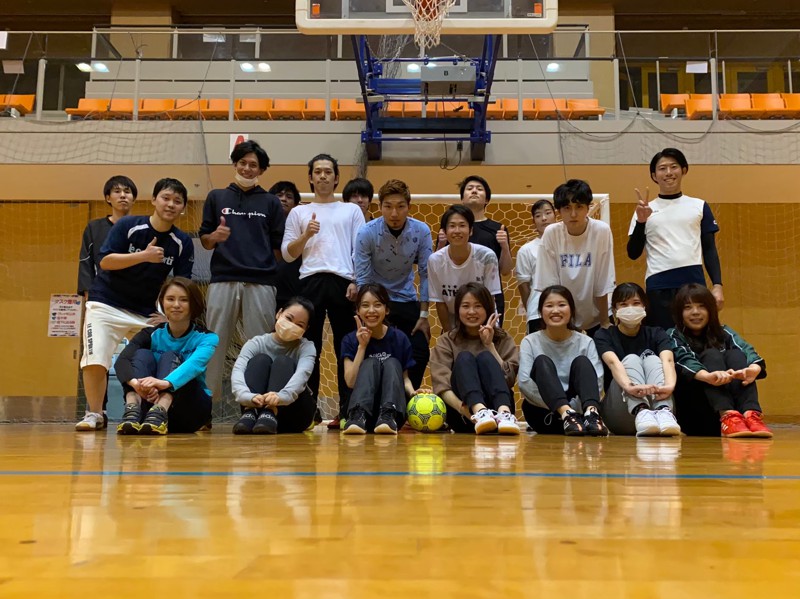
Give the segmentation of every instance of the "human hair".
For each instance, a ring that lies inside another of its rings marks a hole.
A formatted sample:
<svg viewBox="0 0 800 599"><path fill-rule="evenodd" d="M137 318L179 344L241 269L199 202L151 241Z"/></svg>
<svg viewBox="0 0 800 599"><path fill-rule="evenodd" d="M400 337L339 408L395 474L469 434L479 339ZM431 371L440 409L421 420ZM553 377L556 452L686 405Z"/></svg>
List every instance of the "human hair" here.
<svg viewBox="0 0 800 599"><path fill-rule="evenodd" d="M251 140L247 140L236 145L233 150L230 156L232 163L235 164L239 162L244 156L250 153L254 153L256 156L260 170L267 170L269 167L269 158L267 152L256 142Z"/></svg>
<svg viewBox="0 0 800 599"><path fill-rule="evenodd" d="M391 195L400 195L405 199L407 203L411 204L411 197L408 185L403 181L395 179L390 179L380 187L378 194L379 198L379 204L382 204L385 198Z"/></svg>
<svg viewBox="0 0 800 599"><path fill-rule="evenodd" d="M280 193L291 192L294 197L294 205L297 206L302 198L296 185L290 181L278 181L269 188L268 193L275 195Z"/></svg>
<svg viewBox="0 0 800 599"><path fill-rule="evenodd" d="M107 198L116 187L129 188L133 196L134 200L138 197L138 189L133 181L125 175L115 175L106 181L104 185L103 192L104 197Z"/></svg>
<svg viewBox="0 0 800 599"><path fill-rule="evenodd" d="M487 181L483 177L476 175L468 175L460 184L459 191L461 199L463 200L465 190L467 185L471 182L477 182L481 184L485 190L486 200L487 204L491 198L491 189Z"/></svg>
<svg viewBox="0 0 800 599"><path fill-rule="evenodd" d="M636 296L640 299L646 311L649 307L649 301L645 292L638 284L631 282L626 282L618 285L612 293L611 300L612 309L615 310L618 303L623 302Z"/></svg>
<svg viewBox="0 0 800 599"><path fill-rule="evenodd" d="M460 308L466 296L470 294L477 299L486 312L486 320L480 324L485 325L491 315L496 312L496 307L494 298L487 288L482 284L475 282L471 282L463 285L457 290L454 301L454 305L456 320L456 326L452 332L456 335L466 339L468 333L466 327L460 318ZM506 335L505 331L496 327L494 331L493 340L498 340Z"/></svg>
<svg viewBox="0 0 800 599"><path fill-rule="evenodd" d="M650 168L651 178L655 173L658 162L663 158L670 158L675 160L684 172L688 172L689 167L688 162L683 152L675 148L665 148L654 155L650 163Z"/></svg>
<svg viewBox="0 0 800 599"><path fill-rule="evenodd" d="M350 202L350 200L353 195L357 195L367 197L371 202L374 195L374 189L372 183L368 180L364 178L353 178L345 186L342 193L343 202Z"/></svg>
<svg viewBox="0 0 800 599"><path fill-rule="evenodd" d="M175 276L165 281L160 289L158 297L158 303L163 312L164 309L163 301L170 286L177 286L183 289L187 293L189 300L190 318L193 322L205 314L205 299L198 285L190 279L180 276Z"/></svg>
<svg viewBox="0 0 800 599"><path fill-rule="evenodd" d="M157 197L160 192L164 190L170 190L177 194L183 196L184 204L187 202L188 194L186 187L178 180L173 178L162 178L156 182L153 191L153 198Z"/></svg>
<svg viewBox="0 0 800 599"><path fill-rule="evenodd" d="M306 310L309 316L306 330L314 318L315 310L313 303L303 296L293 296L284 304L281 310L285 310L290 307L296 305Z"/></svg>
<svg viewBox="0 0 800 599"><path fill-rule="evenodd" d="M538 308L540 316L543 316L543 308L545 303L550 295L559 295L566 299L570 309L570 316L568 324L568 329L573 330L578 330L574 323L576 311L575 302L572 294L569 289L561 285L552 285L543 290L539 299Z"/></svg>
<svg viewBox="0 0 800 599"><path fill-rule="evenodd" d="M308 173L309 177L312 175L315 163L319 161L328 161L332 163L335 177L338 181L339 175L339 168L338 161L330 155L325 153L322 153L317 155L308 162ZM310 185L311 190L314 191L313 182Z"/></svg>
<svg viewBox="0 0 800 599"><path fill-rule="evenodd" d="M572 203L583 204L588 206L592 203L593 195L592 191L587 182L579 179L570 179L565 183L558 186L554 192L554 205L557 210L568 206Z"/></svg>
<svg viewBox="0 0 800 599"><path fill-rule="evenodd" d="M455 215L461 215L467 222L470 230L472 230L475 221L474 216L471 210L461 204L454 204L447 209L442 216L440 222L440 228L445 231L451 218Z"/></svg>
<svg viewBox="0 0 800 599"><path fill-rule="evenodd" d="M546 207L550 207L551 210L555 211L555 207L551 201L547 199L540 199L534 203L531 207L531 216L534 217L536 212Z"/></svg>
<svg viewBox="0 0 800 599"><path fill-rule="evenodd" d="M724 347L725 334L720 323L716 300L711 292L703 284L691 283L681 287L673 300L671 307L673 320L677 329L691 341L692 337L701 337L712 347L720 348ZM683 312L686 304L697 303L703 305L708 313L708 322L704 331L699 335L688 333L683 318Z"/></svg>

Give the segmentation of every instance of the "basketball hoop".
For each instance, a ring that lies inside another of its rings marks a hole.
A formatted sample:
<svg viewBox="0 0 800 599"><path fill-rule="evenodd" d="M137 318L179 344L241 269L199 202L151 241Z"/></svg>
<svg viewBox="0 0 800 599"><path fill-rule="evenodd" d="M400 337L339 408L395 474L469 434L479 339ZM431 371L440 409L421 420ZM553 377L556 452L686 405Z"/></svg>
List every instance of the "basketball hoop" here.
<svg viewBox="0 0 800 599"><path fill-rule="evenodd" d="M415 26L414 40L416 44L424 54L426 48L434 47L439 45L443 20L451 8L456 4L457 0L403 0L404 4L410 9Z"/></svg>

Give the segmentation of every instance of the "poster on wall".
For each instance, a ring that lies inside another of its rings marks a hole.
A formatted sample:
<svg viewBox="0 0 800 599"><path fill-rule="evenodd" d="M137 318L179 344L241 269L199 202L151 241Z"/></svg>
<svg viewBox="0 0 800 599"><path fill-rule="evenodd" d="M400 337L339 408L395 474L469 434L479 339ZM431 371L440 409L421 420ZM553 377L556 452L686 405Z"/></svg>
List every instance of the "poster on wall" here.
<svg viewBox="0 0 800 599"><path fill-rule="evenodd" d="M83 298L79 295L69 294L52 294L50 301L50 308L48 314L48 337L78 337L81 333L81 315Z"/></svg>
<svg viewBox="0 0 800 599"><path fill-rule="evenodd" d="M229 154L233 152L234 147L239 144L249 140L249 134L237 133L239 134L230 134L230 149Z"/></svg>

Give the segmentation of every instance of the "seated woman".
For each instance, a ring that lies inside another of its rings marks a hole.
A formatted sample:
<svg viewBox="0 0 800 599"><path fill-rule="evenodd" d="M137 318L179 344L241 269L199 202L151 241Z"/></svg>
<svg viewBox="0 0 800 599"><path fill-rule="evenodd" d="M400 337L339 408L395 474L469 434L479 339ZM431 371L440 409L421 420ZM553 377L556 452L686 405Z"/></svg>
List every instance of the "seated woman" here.
<svg viewBox="0 0 800 599"><path fill-rule="evenodd" d="M512 389L516 379L519 360L518 350L512 337L496 325L499 318L493 296L483 284L471 282L461 286L456 293L454 305L456 320L456 328L439 336L431 355L430 366L433 390L447 405L447 423L454 432L474 432L479 435L494 432L517 435L521 431L514 415L515 406Z"/></svg>
<svg viewBox="0 0 800 599"><path fill-rule="evenodd" d="M402 331L386 323L390 300L387 289L380 284L365 284L360 288L356 298L356 330L346 335L342 341L341 354L344 364L344 379L351 392L346 412L346 424L343 434L364 434L371 429L377 434L395 434L404 425L408 398L417 393L408 376L408 369L415 365L410 340Z"/></svg>
<svg viewBox="0 0 800 599"><path fill-rule="evenodd" d="M671 341L664 330L659 327L645 326L641 324L647 313L648 303L647 295L641 287L634 283L622 283L612 292L612 310L616 325L608 328L598 330L594 337L597 350L605 366L604 378L606 386L606 395L603 407L604 420L612 433L619 435L658 436L680 436L681 430L674 415L673 393L676 381L676 375Z"/></svg>
<svg viewBox="0 0 800 599"><path fill-rule="evenodd" d="M594 342L590 337L575 330L574 320L575 306L573 296L566 287L555 285L543 290L539 300L539 310L545 329L524 337L520 350L520 367L519 386L524 398L523 411L529 423L538 421L530 407L546 408L561 416L564 434L571 436L605 436L609 433L600 415L600 399L603 386L603 370Z"/></svg>
<svg viewBox="0 0 800 599"><path fill-rule="evenodd" d="M711 292L704 286L697 284L687 284L679 290L672 304L673 318L677 326L667 331L675 345L674 354L680 375L686 379L700 381L704 393L712 408L719 413L721 422L721 434L725 437L755 437L772 438L772 433L763 422L755 380L767 377L765 361L754 348L729 327L720 324L716 301Z"/></svg>
<svg viewBox="0 0 800 599"><path fill-rule="evenodd" d="M313 343L303 336L314 316L314 305L304 297L293 297L288 300L283 308L277 312L274 332L256 336L245 343L232 369L231 378L232 391L236 400L244 409L241 417L233 428L233 434L258 434L299 433L309 428L313 422L316 406L315 400L306 386L315 364L316 353Z"/></svg>
<svg viewBox="0 0 800 599"><path fill-rule="evenodd" d="M205 329L195 321L205 313L205 304L202 293L195 283L185 277L175 277L163 283L157 300L166 317L166 323L144 329L136 334L117 359L115 371L124 388L126 405L123 417L117 429L118 434L146 434L193 433L210 421L212 406L211 396L205 382L205 371L219 341L216 334Z"/></svg>

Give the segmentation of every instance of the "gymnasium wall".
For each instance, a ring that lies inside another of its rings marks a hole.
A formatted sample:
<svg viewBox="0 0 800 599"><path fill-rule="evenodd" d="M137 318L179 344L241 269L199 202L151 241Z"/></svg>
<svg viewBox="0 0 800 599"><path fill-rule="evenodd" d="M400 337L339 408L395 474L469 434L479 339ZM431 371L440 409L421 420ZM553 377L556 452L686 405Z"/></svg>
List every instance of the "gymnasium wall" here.
<svg viewBox="0 0 800 599"><path fill-rule="evenodd" d="M195 231L206 187L227 185L231 169L226 165L113 165L1 164L0 169L0 216L6 240L0 247L0 327L5 341L0 345L0 397L33 398L45 403L49 398L74 397L77 384L78 340L46 338L46 325L49 294L74 292L81 232L88 219L105 215L104 203L97 201L104 181L113 174L126 173L141 186L135 212L148 213L151 186L156 178L169 174L191 183L192 201L179 226ZM756 346L768 362L769 378L760 385L767 414L789 418L800 414L800 398L794 391L796 349L800 344L800 301L797 286L798 255L797 238L800 227L792 186L800 173L795 165L699 165L693 165L683 187L689 193L709 200L722 227L718 239L724 276L726 305L722 318ZM562 166L462 166L449 172L434 166L370 165L368 175L377 187L388 178L399 177L409 182L413 191L453 193L460 178L475 172L489 179L495 193L549 192L564 179ZM633 206L633 187L649 185L645 161L635 165L569 165L567 175L588 179L596 191L612 194L611 219L615 240L617 279L643 282L644 259L631 263L624 250ZM279 165L268 170L266 183L286 178L304 182L305 166ZM531 230L518 225L512 233L516 250ZM423 213L433 226L439 210L412 208L412 215ZM513 279L506 281L512 311L518 303ZM342 175L346 180L351 175L351 167L344 165ZM495 212L507 209L497 205Z"/></svg>

